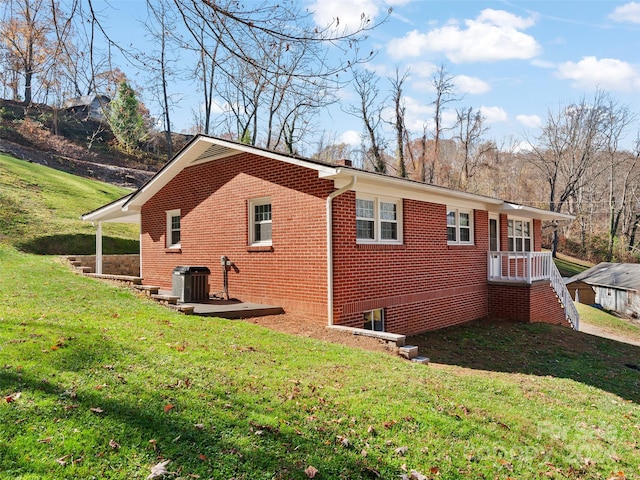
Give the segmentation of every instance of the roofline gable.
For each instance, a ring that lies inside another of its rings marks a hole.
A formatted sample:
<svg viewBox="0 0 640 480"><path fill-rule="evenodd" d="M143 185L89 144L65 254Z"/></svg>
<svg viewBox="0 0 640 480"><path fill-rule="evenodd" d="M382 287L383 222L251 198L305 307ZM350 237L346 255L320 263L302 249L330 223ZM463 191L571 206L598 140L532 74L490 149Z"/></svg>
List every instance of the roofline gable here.
<svg viewBox="0 0 640 480"><path fill-rule="evenodd" d="M318 171L318 178L333 180L335 188L340 188L348 184L354 177L358 179L354 191L375 194L387 192L396 197L484 210L491 212L542 220L573 220L573 216L536 208L519 205L488 196L465 192L412 180L341 165L274 152L266 149L201 134L198 134L188 143L150 179L131 195L82 216L83 219L89 220L105 218L115 222L115 210L120 209L120 217L125 219L133 218L132 214L141 210L142 206L164 187L185 168L244 153L251 154Z"/></svg>

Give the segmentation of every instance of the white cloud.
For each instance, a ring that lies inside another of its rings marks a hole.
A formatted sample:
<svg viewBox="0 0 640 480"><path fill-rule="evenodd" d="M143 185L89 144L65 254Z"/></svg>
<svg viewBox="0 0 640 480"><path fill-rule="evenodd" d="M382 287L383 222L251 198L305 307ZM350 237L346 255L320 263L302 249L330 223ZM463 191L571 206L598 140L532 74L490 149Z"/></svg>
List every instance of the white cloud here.
<svg viewBox="0 0 640 480"><path fill-rule="evenodd" d="M592 56L588 56L576 63L570 61L559 65L556 73L559 78L573 80L573 86L579 88L601 88L605 90L620 91L629 91L640 90L640 72L635 69L631 64L620 60L608 58L598 59Z"/></svg>
<svg viewBox="0 0 640 480"><path fill-rule="evenodd" d="M463 28L455 20L442 27L423 33L416 30L411 31L401 38L393 39L387 46L388 54L397 59L420 56L427 52L443 52L449 60L455 63L470 62L490 62L511 59L530 59L539 55L542 50L535 38L520 31L531 26L536 22L534 18L523 18L501 10L486 9L474 20L465 20Z"/></svg>
<svg viewBox="0 0 640 480"><path fill-rule="evenodd" d="M516 120L528 128L539 128L542 124L542 119L537 115L527 115L521 114L516 116Z"/></svg>
<svg viewBox="0 0 640 480"><path fill-rule="evenodd" d="M360 145L361 141L361 134L353 130L349 130L344 132L340 135L339 142L354 146Z"/></svg>
<svg viewBox="0 0 640 480"><path fill-rule="evenodd" d="M309 10L313 12L313 17L314 21L319 27L323 28L330 25L339 31L341 31L346 28L348 32L360 28L363 16L369 17L371 24L380 12L380 2L376 0L318 0L309 6Z"/></svg>
<svg viewBox="0 0 640 480"><path fill-rule="evenodd" d="M491 90L491 86L486 82L476 77L472 77L465 75L458 75L453 78L452 82L456 88L456 93L465 94L480 94L489 92Z"/></svg>
<svg viewBox="0 0 640 480"><path fill-rule="evenodd" d="M486 123L490 123L508 122L508 115L503 108L494 106L494 107L481 106L479 110L485 118Z"/></svg>
<svg viewBox="0 0 640 480"><path fill-rule="evenodd" d="M614 11L608 17L614 21L621 22L640 23L640 3L636 2L632 2L616 7Z"/></svg>

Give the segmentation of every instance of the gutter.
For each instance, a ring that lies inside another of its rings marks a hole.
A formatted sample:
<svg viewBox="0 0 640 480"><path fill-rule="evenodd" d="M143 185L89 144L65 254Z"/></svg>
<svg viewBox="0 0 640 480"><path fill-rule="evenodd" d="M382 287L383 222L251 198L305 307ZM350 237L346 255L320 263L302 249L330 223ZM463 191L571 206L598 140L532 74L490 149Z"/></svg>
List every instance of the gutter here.
<svg viewBox="0 0 640 480"><path fill-rule="evenodd" d="M333 199L351 189L355 184L357 180L355 176L352 176L351 180L347 185L331 193L326 200L326 214L327 248L327 297L328 319L328 327L333 325L333 293L334 288L333 273L333 250L332 246L333 242L332 213L332 203Z"/></svg>

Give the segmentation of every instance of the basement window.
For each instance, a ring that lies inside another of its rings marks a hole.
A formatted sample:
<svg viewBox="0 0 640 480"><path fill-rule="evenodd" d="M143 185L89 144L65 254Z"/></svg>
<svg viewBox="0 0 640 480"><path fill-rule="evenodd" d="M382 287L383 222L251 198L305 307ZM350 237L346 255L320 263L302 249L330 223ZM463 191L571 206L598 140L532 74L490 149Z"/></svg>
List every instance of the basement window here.
<svg viewBox="0 0 640 480"><path fill-rule="evenodd" d="M166 225L167 229L166 236L166 244L167 248L176 248L176 249L181 247L181 212L178 208L177 210L171 210L166 212Z"/></svg>
<svg viewBox="0 0 640 480"><path fill-rule="evenodd" d="M368 330L384 332L384 309L376 309L368 311L364 312L364 329Z"/></svg>

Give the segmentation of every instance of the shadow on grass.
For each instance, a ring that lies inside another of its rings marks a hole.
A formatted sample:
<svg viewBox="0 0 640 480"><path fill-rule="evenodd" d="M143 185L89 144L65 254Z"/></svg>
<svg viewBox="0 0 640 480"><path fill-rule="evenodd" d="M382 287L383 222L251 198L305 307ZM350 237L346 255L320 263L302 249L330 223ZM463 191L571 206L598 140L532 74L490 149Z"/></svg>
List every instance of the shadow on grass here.
<svg viewBox="0 0 640 480"><path fill-rule="evenodd" d="M16 247L23 252L44 255L88 255L95 254L96 244L96 240L94 235L86 234L57 234L53 235L41 236L17 243ZM134 254L139 253L139 241L135 240L104 236L103 239L103 254Z"/></svg>
<svg viewBox="0 0 640 480"><path fill-rule="evenodd" d="M571 379L612 393L636 403L640 403L640 347L574 331L564 327L542 324L524 324L484 320L427 333L409 338L408 343L419 346L421 354L430 358L432 362L483 370L511 373L518 373Z"/></svg>
<svg viewBox="0 0 640 480"><path fill-rule="evenodd" d="M137 388L126 383L133 366L116 363L123 352L104 341L99 351L79 341L70 341L67 346L49 354L53 373L48 377L7 366L0 370L0 392L22 392L9 409L0 412L6 439L24 437L18 442L7 441L0 444L0 471L14 475L40 475L44 478L134 478L146 478L152 466L166 459L172 460L166 470L180 473L182 478L275 478L306 479L305 468L312 462L319 466L324 459L331 458L331 465L324 465L324 478L337 478L343 473L354 479L371 478L366 466L357 453L335 451L335 432L304 434L276 418L263 427L252 419L268 417L268 409L243 401L242 391L235 393L219 385L209 386L207 377L166 386L151 380ZM78 372L103 386L67 384L60 378L69 372ZM189 407L196 396L206 407L193 413ZM21 450L29 444L31 451ZM31 419L29 411L36 412Z"/></svg>

